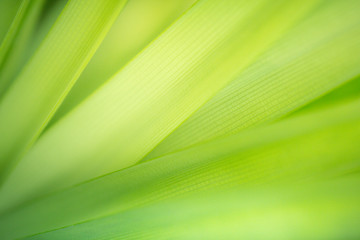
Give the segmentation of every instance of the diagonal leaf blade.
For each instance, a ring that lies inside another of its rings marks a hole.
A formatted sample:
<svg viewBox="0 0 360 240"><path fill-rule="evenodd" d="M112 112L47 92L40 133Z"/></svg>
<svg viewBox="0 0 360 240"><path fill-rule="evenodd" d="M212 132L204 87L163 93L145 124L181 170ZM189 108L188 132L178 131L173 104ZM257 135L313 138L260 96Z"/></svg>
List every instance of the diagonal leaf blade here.
<svg viewBox="0 0 360 240"><path fill-rule="evenodd" d="M141 164L97 178L44 197L37 199L3 214L0 218L0 229L4 236L9 236L19 237L71 225L109 215L130 210L143 206L209 189L225 189L231 187L240 187L281 182L294 183L340 176L359 168L359 161L360 151L354 142L360 135L360 112L356 111L360 105L359 99L343 103L336 107L322 109L282 121L272 125L251 129L232 136L203 144Z"/></svg>
<svg viewBox="0 0 360 240"><path fill-rule="evenodd" d="M124 5L125 1L112 0L98 1L94 0L86 1L71 0L67 5L39 49L8 91L0 103L0 173L3 181L9 170L24 153L34 142L41 132L88 62Z"/></svg>

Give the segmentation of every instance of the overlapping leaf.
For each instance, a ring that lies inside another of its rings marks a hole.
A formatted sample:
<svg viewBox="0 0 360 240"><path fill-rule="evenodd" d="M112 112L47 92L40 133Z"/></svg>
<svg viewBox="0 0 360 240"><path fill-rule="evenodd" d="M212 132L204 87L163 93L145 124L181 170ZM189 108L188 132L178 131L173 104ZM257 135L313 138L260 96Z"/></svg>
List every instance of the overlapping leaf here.
<svg viewBox="0 0 360 240"><path fill-rule="evenodd" d="M33 37L36 23L37 23L44 5L44 0L33 1L29 0L23 0L20 5L17 13L7 33L7 34L0 47L0 100L8 88L14 78L23 66L25 61L27 60L27 56L24 53L29 46L31 41L29 40Z"/></svg>
<svg viewBox="0 0 360 240"><path fill-rule="evenodd" d="M195 0L137 0L135 1L129 1L126 7L117 19L92 59L54 116L50 125L51 125L60 119L103 84L120 69L133 58L154 39L194 4Z"/></svg>
<svg viewBox="0 0 360 240"><path fill-rule="evenodd" d="M278 118L324 94L328 91L352 79L360 74L359 65L360 60L359 33L360 18L356 9L360 6L358 1L325 1L300 23L296 26L250 67L235 80L220 92L153 150L145 159L150 159L180 149L185 148L194 144L221 136L230 134L252 126Z"/></svg>
<svg viewBox="0 0 360 240"><path fill-rule="evenodd" d="M356 189L360 164L360 102L359 97L360 31L359 0L337 0L276 1L200 0L122 69L125 63L191 4L192 0L170 3L160 22L126 24L121 17L97 55L79 84L50 127L36 140L91 57L123 5L125 1L79 1L71 0L32 59L18 77L0 105L0 177L6 180L0 191L0 238L9 239L27 237L34 239L102 239L127 238L131 239L268 238L280 239L357 238L360 234L356 224L359 220L359 193ZM120 34L126 35L126 26L151 26L138 41L112 49ZM27 39L15 33L30 28L14 24L5 41L5 57L10 51L14 64L22 66L10 49L22 52L16 39ZM22 60L37 47L62 7L60 1L38 30L38 37L21 56ZM133 19L132 11L141 11L140 2L133 2L124 18ZM117 68L121 70L102 86L98 88ZM17 160L21 160L7 180L7 175ZM158 9L156 1L147 3ZM91 93L80 105L73 107ZM16 68L5 67L10 73ZM174 10L174 17L167 16ZM20 14L18 21L24 21Z"/></svg>
<svg viewBox="0 0 360 240"><path fill-rule="evenodd" d="M348 178L343 180L321 183L287 186L273 186L265 188L257 187L241 189L234 189L230 192L224 191L193 196L183 199L160 203L153 206L139 208L118 214L33 236L25 239L62 239L70 237L77 239L214 239L292 239L356 239L360 237L360 232L357 224L360 220L360 207L358 203L360 199L359 191L353 191L353 186L360 184L359 179L355 178Z"/></svg>
<svg viewBox="0 0 360 240"><path fill-rule="evenodd" d="M95 179L26 204L7 213L0 218L0 228L5 236L17 237L63 227L104 216L113 214L179 196L187 195L207 189L222 189L232 187L242 187L248 185L266 185L277 182L306 182L312 180L339 176L350 173L359 167L360 150L353 142L360 138L360 111L356 111L360 106L359 99L340 105L293 118L268 126L251 130L191 148Z"/></svg>
<svg viewBox="0 0 360 240"><path fill-rule="evenodd" d="M20 163L5 185L1 193L4 197L2 203L3 208L9 205L85 180L132 165L142 158L164 138L218 91L234 78L237 74L276 40L295 22L313 8L315 1L306 1L302 4L280 1L276 4L261 0L249 2L248 1L200 1L171 27L107 83L82 104L46 132ZM248 25L247 21L255 21L253 26ZM278 14L279 7L283 8L282 14ZM262 37L263 41L253 41ZM271 21L267 19L276 14ZM44 166L48 171L41 171ZM292 13L290 19L288 10ZM259 19L259 12L263 14Z"/></svg>
<svg viewBox="0 0 360 240"><path fill-rule="evenodd" d="M107 0L103 1L70 1L36 53L17 78L0 103L0 166L1 178L4 179L9 170L37 138L65 96L88 62L123 6L126 1Z"/></svg>

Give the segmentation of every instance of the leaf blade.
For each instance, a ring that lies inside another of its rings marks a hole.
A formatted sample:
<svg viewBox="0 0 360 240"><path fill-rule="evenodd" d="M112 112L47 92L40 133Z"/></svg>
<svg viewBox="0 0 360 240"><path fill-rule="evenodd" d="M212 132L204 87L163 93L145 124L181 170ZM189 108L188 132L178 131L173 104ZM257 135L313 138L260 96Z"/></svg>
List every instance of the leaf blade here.
<svg viewBox="0 0 360 240"><path fill-rule="evenodd" d="M93 54L113 21L124 5L125 1L105 0L107 1L70 1L66 7L53 28L39 49L1 101L0 106L0 146L0 168L2 181L19 158L34 142L45 126Z"/></svg>
<svg viewBox="0 0 360 240"><path fill-rule="evenodd" d="M109 215L126 211L162 201L210 189L214 190L235 187L242 188L247 186L264 185L286 181L288 183L305 182L332 177L340 176L359 168L359 150L354 142L360 137L360 113L353 110L359 109L360 100L356 100L333 107L309 113L279 122L270 126L265 126L222 139L203 144L113 173L69 188L65 190L33 201L9 212L0 217L0 231L7 236L21 236L63 227ZM71 214L64 214L62 209L67 209ZM339 142L339 138L344 140Z"/></svg>

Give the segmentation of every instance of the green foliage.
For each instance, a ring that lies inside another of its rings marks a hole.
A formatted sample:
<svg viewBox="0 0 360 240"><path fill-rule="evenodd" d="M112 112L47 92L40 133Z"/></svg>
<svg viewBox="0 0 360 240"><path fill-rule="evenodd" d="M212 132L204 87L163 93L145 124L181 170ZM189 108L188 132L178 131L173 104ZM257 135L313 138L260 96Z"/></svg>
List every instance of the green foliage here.
<svg viewBox="0 0 360 240"><path fill-rule="evenodd" d="M198 0L129 0L68 0L29 0L15 1L1 0L0 49L0 239L250 239L355 239L360 237L358 225L360 209L359 175L360 163L360 0L310 0L298 1L276 0Z"/></svg>

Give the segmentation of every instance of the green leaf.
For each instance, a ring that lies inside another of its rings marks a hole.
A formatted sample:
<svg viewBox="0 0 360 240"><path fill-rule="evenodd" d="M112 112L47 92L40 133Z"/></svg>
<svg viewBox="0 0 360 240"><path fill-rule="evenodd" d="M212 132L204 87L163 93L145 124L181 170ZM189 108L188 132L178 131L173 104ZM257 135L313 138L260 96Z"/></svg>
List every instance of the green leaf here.
<svg viewBox="0 0 360 240"><path fill-rule="evenodd" d="M18 33L20 29L21 24L25 21L24 20L26 13L30 5L30 1L28 0L23 0L20 5L17 13L6 35L4 40L2 42L0 48L0 71L4 63L6 56L10 50L11 46L11 45L14 41L14 39Z"/></svg>
<svg viewBox="0 0 360 240"><path fill-rule="evenodd" d="M17 13L22 0L1 0L0 3L0 9L5 10L1 12L0 19L0 41L2 42L7 34L10 27Z"/></svg>
<svg viewBox="0 0 360 240"><path fill-rule="evenodd" d="M348 100L355 99L359 96L360 96L360 76L347 82L338 88L335 89L329 93L310 103L284 117L289 117L309 111L326 106L330 106L339 103L339 102Z"/></svg>
<svg viewBox="0 0 360 240"><path fill-rule="evenodd" d="M357 10L360 6L359 1L323 1L321 5L315 9L299 24L295 26L279 41L263 55L251 66L241 73L238 78L221 91L156 147L145 159L149 159L187 147L197 143L238 132L246 128L278 119L352 79L360 74L359 64L360 60L360 34L359 30L360 18Z"/></svg>
<svg viewBox="0 0 360 240"><path fill-rule="evenodd" d="M267 1L200 1L123 69L78 107L47 131L23 159L8 180L1 194L6 197L1 204L3 208L61 188L135 164L177 127L250 64L317 4L313 1L297 2L279 1L275 4Z"/></svg>
<svg viewBox="0 0 360 240"><path fill-rule="evenodd" d="M231 191L224 191L193 195L186 198L163 202L155 205L139 208L113 215L29 237L25 239L127 239L274 239L293 239L356 239L360 237L360 230L357 225L360 220L360 192L354 191L353 186L358 186L360 182L358 178L346 178L341 180L307 184L300 184L280 186L255 187L242 189L236 188Z"/></svg>
<svg viewBox="0 0 360 240"><path fill-rule="evenodd" d="M117 19L97 51L60 107L55 114L48 127L60 119L87 97L94 92L120 69L122 68L154 39L167 28L187 10L194 4L195 0L138 0L134 1L129 1L126 7Z"/></svg>
<svg viewBox="0 0 360 240"><path fill-rule="evenodd" d="M248 130L238 134L206 143L116 172L72 187L68 189L34 200L5 213L0 218L0 230L5 238L19 237L71 225L105 216L138 208L144 205L148 205L168 199L210 189L216 190L237 187L241 188L261 184L305 182L348 174L360 167L360 148L355 144L360 135L360 99L350 102L291 118L282 121L271 125Z"/></svg>
<svg viewBox="0 0 360 240"><path fill-rule="evenodd" d="M45 126L92 56L126 1L111 0L99 1L95 0L85 1L71 0L65 8L39 49L17 78L0 103L0 172L2 181L16 162L34 142Z"/></svg>
<svg viewBox="0 0 360 240"><path fill-rule="evenodd" d="M191 1L139 0L132 2L110 31L110 27L126 1L116 0L71 0L60 14L64 2L60 0L50 11L41 15L41 23L34 25L37 14L18 17L25 24L13 25L4 46L5 60L0 75L21 68L30 55L35 54L15 80L0 102L0 177L3 181L0 191L0 239L28 238L39 239L170 239L312 239L359 239L359 193L360 147L360 100L359 96L360 31L359 0L308 0L302 1L270 0L199 0L178 19ZM84 73L78 86L54 120L53 115L93 55L94 61ZM159 22L146 14L156 14L157 9L167 9ZM93 54L109 29L109 35L97 55ZM137 31L135 26L142 26L141 35L127 36ZM0 5L9 0L0 0ZM116 71L115 75L105 82Z"/></svg>
<svg viewBox="0 0 360 240"><path fill-rule="evenodd" d="M21 67L23 66L25 61L27 60L23 53L27 50L24 50L29 47L30 40L33 35L35 30L35 26L40 16L45 1L43 0L31 1L33 0L23 0L20 5L17 13L12 24L7 34L0 47L0 101L4 94Z"/></svg>

